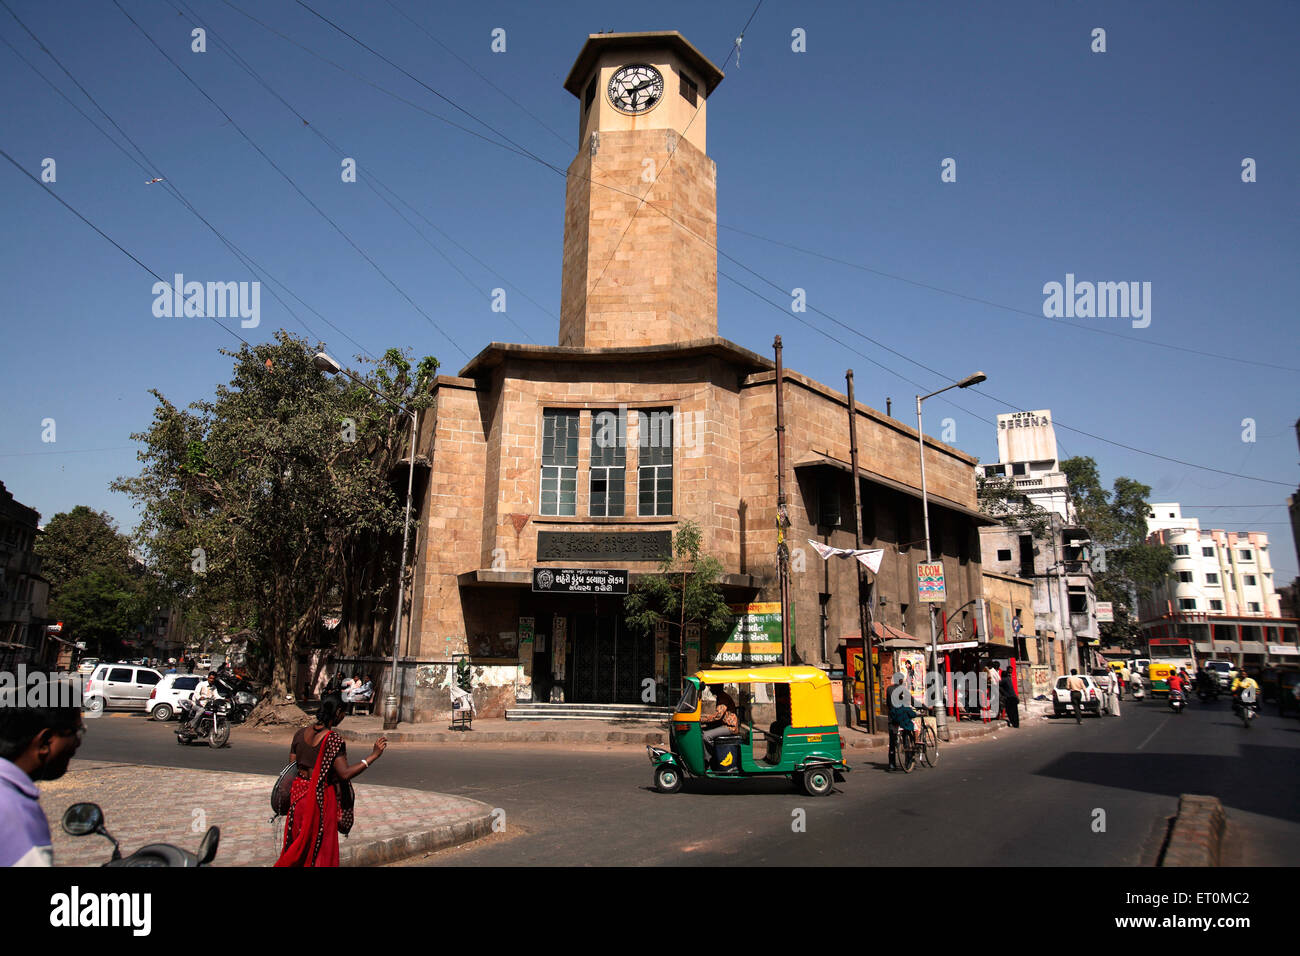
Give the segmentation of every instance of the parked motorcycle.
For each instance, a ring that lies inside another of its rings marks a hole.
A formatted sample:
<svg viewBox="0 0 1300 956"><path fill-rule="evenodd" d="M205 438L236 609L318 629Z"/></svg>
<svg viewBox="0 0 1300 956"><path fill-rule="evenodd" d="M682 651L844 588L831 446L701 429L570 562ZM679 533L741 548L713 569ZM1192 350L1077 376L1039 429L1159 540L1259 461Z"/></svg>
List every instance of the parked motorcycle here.
<svg viewBox="0 0 1300 956"><path fill-rule="evenodd" d="M193 718L193 702L185 702L186 709L176 732L178 744L185 745L205 738L211 748L218 749L225 746L229 740L231 725L228 715L230 708L230 701L218 698L210 701L206 707L196 731L190 728L190 722Z"/></svg>
<svg viewBox="0 0 1300 956"><path fill-rule="evenodd" d="M214 825L208 829L195 854L169 844L151 844L142 847L123 859L118 841L105 830L103 812L96 803L78 803L69 807L62 818L62 828L72 836L83 836L96 832L113 842L113 850L109 861L102 865L108 867L199 867L210 863L216 856L221 831Z"/></svg>
<svg viewBox="0 0 1300 956"><path fill-rule="evenodd" d="M220 694L230 702L228 717L231 724L243 724L258 702L259 697L251 683L245 679L230 673L217 672L216 683Z"/></svg>
<svg viewBox="0 0 1300 956"><path fill-rule="evenodd" d="M1183 692L1179 690L1171 690L1169 693L1169 705L1171 710L1177 714L1181 714L1186 706L1186 701Z"/></svg>

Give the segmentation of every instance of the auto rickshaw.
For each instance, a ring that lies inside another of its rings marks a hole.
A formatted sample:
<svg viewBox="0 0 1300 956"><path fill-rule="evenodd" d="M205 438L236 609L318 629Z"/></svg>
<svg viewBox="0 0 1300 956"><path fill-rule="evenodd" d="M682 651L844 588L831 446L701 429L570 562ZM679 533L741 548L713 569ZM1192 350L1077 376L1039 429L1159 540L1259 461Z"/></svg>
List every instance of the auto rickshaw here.
<svg viewBox="0 0 1300 956"><path fill-rule="evenodd" d="M686 679L682 696L672 716L668 748L647 745L656 790L666 794L679 791L686 776L714 779L742 779L774 775L788 776L810 797L830 794L838 773L848 773L832 697L830 680L823 671L808 666L702 670ZM737 684L742 690L737 700L738 733L714 739L714 758L708 763L701 728L702 692L707 685ZM765 729L755 726L755 710L775 718ZM773 699L764 701L754 685L770 685Z"/></svg>
<svg viewBox="0 0 1300 956"><path fill-rule="evenodd" d="M1157 661L1152 661L1148 669L1148 690L1153 696L1157 694L1167 695L1169 691L1169 678L1179 669L1174 665Z"/></svg>

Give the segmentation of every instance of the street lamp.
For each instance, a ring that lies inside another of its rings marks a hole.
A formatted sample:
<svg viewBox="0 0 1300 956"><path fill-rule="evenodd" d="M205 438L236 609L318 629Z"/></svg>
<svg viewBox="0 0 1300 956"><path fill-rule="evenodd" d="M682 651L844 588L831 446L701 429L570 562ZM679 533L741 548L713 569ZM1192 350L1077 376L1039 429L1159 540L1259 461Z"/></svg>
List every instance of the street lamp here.
<svg viewBox="0 0 1300 956"><path fill-rule="evenodd" d="M917 395L916 406L918 425L918 443L922 491L923 512L927 563L932 562L924 450L924 436L922 422L922 404L924 400L954 388L966 388L983 382L988 378L981 370L960 381L925 395ZM937 632L935 622L935 610L934 603L929 603L929 619L931 635L931 655L934 686L937 692L940 686L938 664ZM946 711L944 707L936 707L937 721L946 725Z"/></svg>
<svg viewBox="0 0 1300 956"><path fill-rule="evenodd" d="M399 597L394 616L394 628L390 686L384 709L384 730L395 729L399 721L398 662L404 594L406 558L409 538L416 446L419 419L417 411L412 410L384 395L341 365L326 353L320 352L314 356L313 363L316 369L331 375L343 373L378 397L388 402L410 416L412 420L408 481L402 549L399 576Z"/></svg>

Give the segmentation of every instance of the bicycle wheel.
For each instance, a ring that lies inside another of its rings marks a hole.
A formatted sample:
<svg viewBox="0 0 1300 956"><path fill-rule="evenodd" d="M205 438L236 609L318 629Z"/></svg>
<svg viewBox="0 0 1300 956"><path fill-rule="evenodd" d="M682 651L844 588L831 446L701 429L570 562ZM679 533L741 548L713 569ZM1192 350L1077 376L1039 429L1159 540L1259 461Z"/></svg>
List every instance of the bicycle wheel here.
<svg viewBox="0 0 1300 956"><path fill-rule="evenodd" d="M916 745L914 732L905 731L900 736L897 758L901 769L906 773L910 773L914 769L916 762Z"/></svg>
<svg viewBox="0 0 1300 956"><path fill-rule="evenodd" d="M938 740L934 728L926 726L922 732L921 741L921 755L926 765L932 768L936 766L938 758Z"/></svg>

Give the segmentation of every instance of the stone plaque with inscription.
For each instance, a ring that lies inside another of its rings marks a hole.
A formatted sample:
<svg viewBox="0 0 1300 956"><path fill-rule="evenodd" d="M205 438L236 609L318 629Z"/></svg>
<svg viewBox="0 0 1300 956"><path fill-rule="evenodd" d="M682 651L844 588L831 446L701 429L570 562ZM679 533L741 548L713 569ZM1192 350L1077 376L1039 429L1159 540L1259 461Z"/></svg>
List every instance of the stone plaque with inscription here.
<svg viewBox="0 0 1300 956"><path fill-rule="evenodd" d="M537 560L542 561L660 561L670 553L672 544L671 531L631 532L566 532L538 531Z"/></svg>

